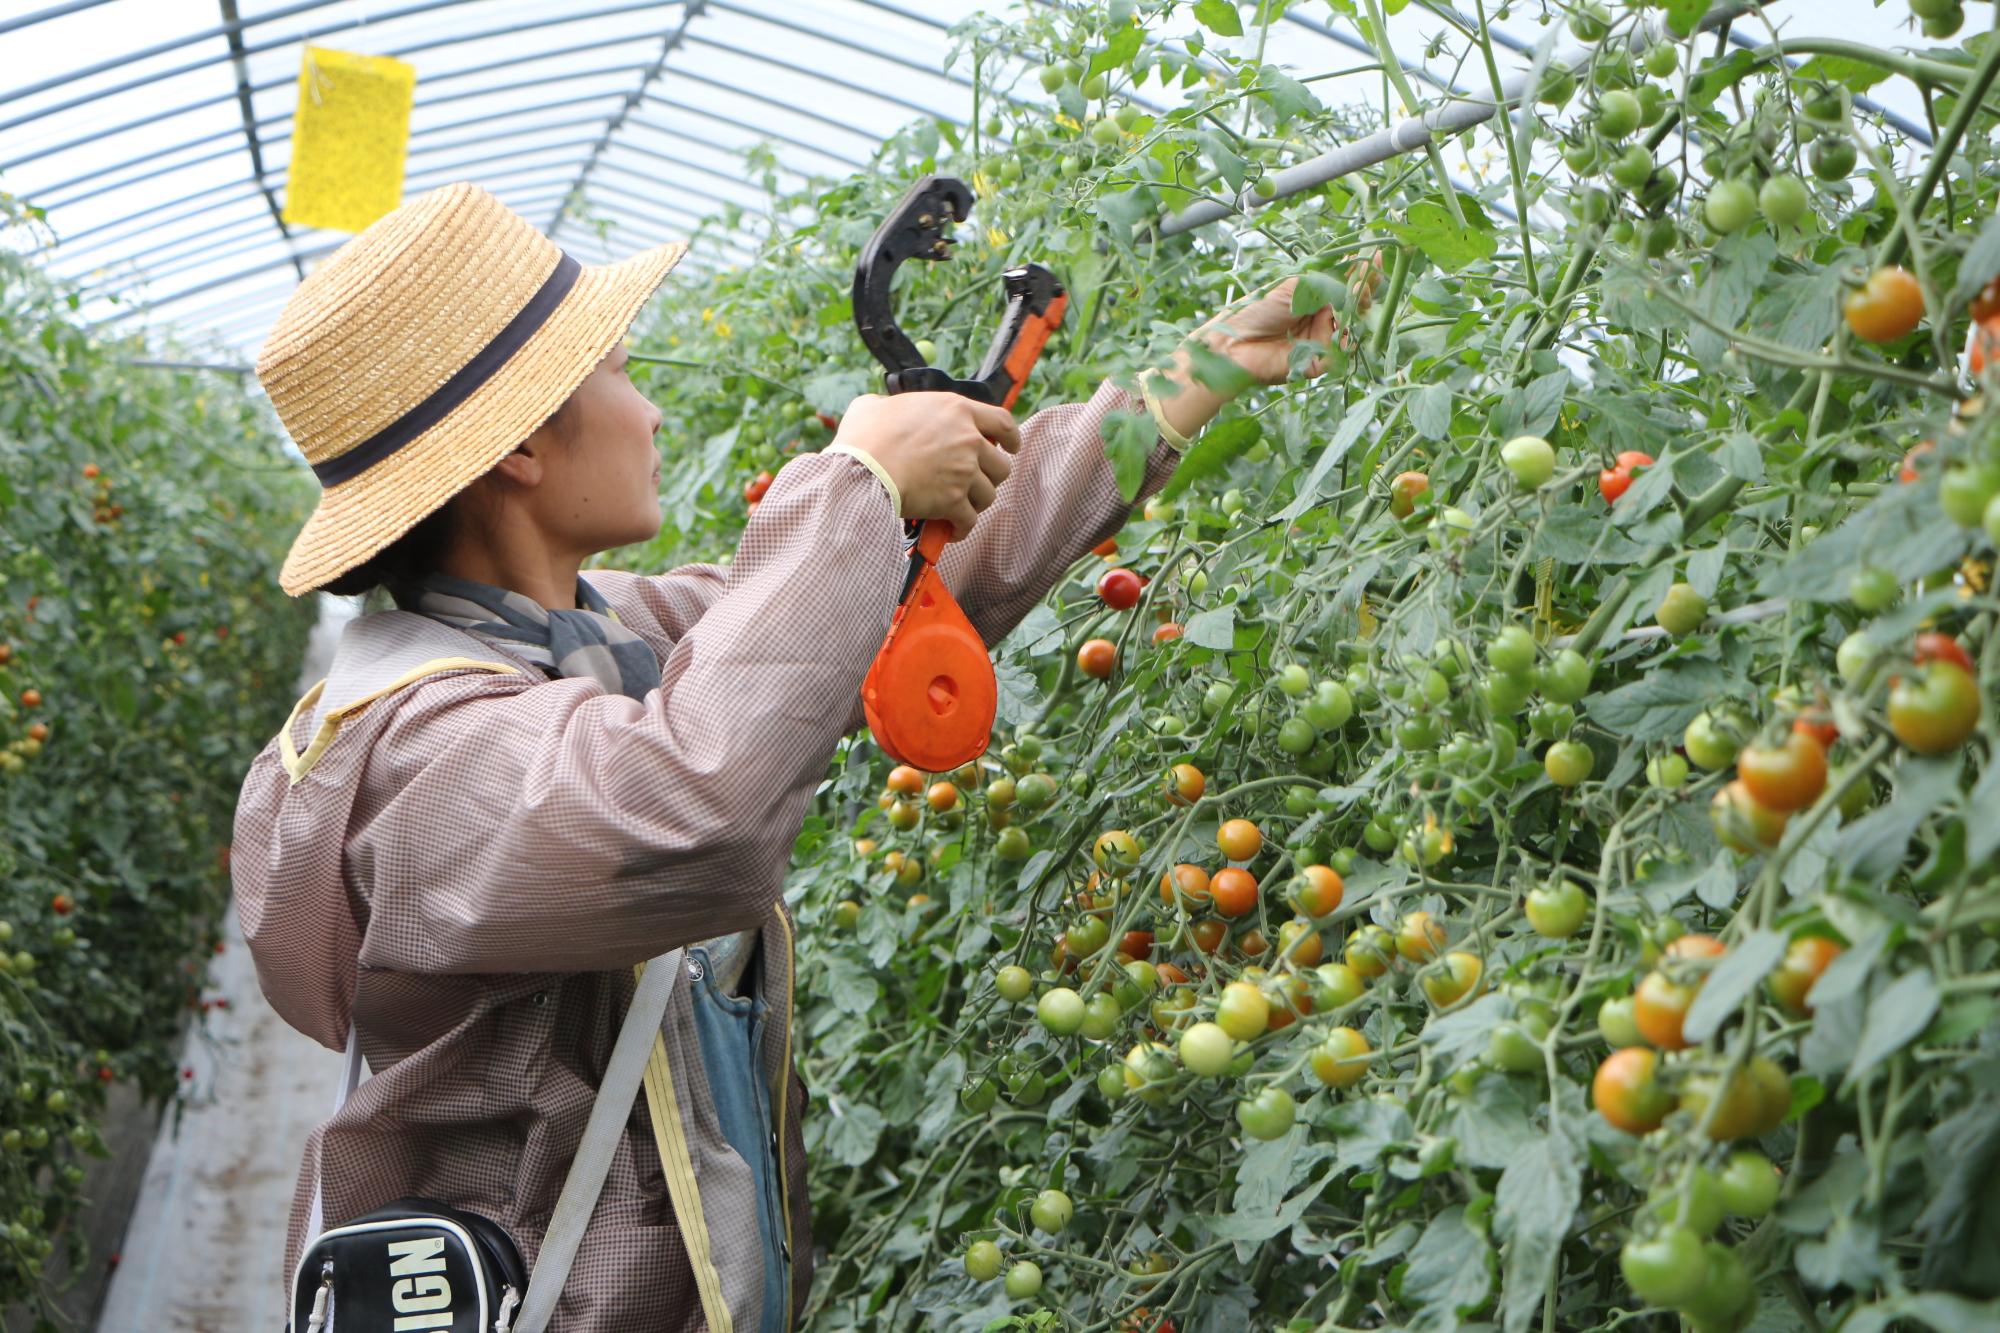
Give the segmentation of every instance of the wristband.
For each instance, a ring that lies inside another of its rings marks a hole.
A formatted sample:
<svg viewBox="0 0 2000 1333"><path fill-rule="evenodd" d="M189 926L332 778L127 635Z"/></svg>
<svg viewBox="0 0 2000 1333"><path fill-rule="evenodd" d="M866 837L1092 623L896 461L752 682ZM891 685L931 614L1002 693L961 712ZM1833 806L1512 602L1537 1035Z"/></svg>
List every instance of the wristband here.
<svg viewBox="0 0 2000 1333"><path fill-rule="evenodd" d="M1149 368L1139 374L1138 381L1142 400L1154 419L1159 435L1178 453L1184 453L1194 442L1179 432L1168 422L1155 387L1155 379L1162 372Z"/></svg>
<svg viewBox="0 0 2000 1333"><path fill-rule="evenodd" d="M898 518L902 518L902 506L899 488L882 465L868 453L846 442L835 442L826 446L821 452L846 454L860 461L881 483L886 491Z"/></svg>

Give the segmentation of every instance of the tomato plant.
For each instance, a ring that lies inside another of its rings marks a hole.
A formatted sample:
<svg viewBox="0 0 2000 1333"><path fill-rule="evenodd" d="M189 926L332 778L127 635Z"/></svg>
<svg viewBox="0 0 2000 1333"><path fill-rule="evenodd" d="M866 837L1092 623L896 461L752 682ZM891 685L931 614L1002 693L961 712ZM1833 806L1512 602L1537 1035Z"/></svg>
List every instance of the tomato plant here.
<svg viewBox="0 0 2000 1333"><path fill-rule="evenodd" d="M99 1125L111 1084L123 1082L154 1102L181 1096L181 1043L201 1014L205 962L221 945L233 808L244 770L288 714L315 604L280 592L275 572L314 495L310 481L283 464L283 442L261 401L230 376L191 377L128 363L168 352L88 330L71 300L22 257L49 239L10 195L0 195L0 542L0 1240L0 1309L29 1323L54 1320L53 1279L90 1261L77 1220L85 1159L108 1153Z"/></svg>
<svg viewBox="0 0 2000 1333"><path fill-rule="evenodd" d="M812 1328L1115 1329L1144 1310L1181 1328L1672 1327L1668 1307L1703 1329L1996 1322L1990 1149L2000 1112L1980 1067L2000 1013L1994 688L2000 669L1988 482L2000 460L2000 411L1958 357L2000 259L1990 91L1991 37L1915 54L1695 36L1687 7L1548 7L1589 43L1523 114L1297 192L1255 184L1384 128L1378 110L1322 105L1313 72L1285 69L1278 6L1103 3L1024 7L957 28L976 124L917 123L883 143L869 171L789 199L814 222L669 301L651 342L676 349L646 387L706 450L667 483L668 527L636 563L715 558L735 534L734 488L879 380L840 313L855 246L916 173L955 172L981 196L952 263L910 274L897 309L951 367L980 361L996 275L1025 259L1049 264L1073 296L1021 406L1079 402L1170 358L1181 337L1233 300L1295 278L1299 313L1330 303L1341 325L1322 377L1234 398L1155 493L1144 480L1154 434L1137 413L1103 416L1107 481L1133 502L1115 558L1152 580L1121 610L1087 548L1043 600L993 630L1001 705L994 745L952 811L877 805L889 763L864 736L838 754L797 846L800 1039L819 1251ZM1933 98L1929 148L1865 108L1882 84ZM1037 1274L1031 1294L968 1271L966 1246L986 1239ZM892 849L926 867L923 929L881 860ZM1438 29L1474 86L1488 69L1476 21ZM1025 1216L1044 1188L1075 1204L1059 1234ZM1918 633L1948 635L1967 659L1917 655ZM1184 232L1157 219L1206 205L1222 219Z"/></svg>

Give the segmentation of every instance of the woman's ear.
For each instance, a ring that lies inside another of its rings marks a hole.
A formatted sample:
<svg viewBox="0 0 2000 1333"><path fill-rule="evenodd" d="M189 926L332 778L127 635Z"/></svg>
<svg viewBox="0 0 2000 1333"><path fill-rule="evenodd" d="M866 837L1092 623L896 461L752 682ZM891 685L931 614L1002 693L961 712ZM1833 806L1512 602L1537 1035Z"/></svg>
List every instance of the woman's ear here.
<svg viewBox="0 0 2000 1333"><path fill-rule="evenodd" d="M540 484L544 475L544 459L555 442L549 438L549 427L544 425L500 461L489 475L502 482L523 487L533 487Z"/></svg>

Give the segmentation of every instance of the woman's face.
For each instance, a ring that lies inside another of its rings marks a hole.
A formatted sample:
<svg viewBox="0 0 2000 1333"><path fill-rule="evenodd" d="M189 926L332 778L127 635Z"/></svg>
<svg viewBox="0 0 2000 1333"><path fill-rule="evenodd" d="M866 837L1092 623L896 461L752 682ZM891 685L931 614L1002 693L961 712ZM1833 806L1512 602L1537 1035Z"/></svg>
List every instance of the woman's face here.
<svg viewBox="0 0 2000 1333"><path fill-rule="evenodd" d="M652 538L660 529L660 457L654 440L662 422L662 412L637 389L627 375L627 350L621 343L586 378L565 407L561 423L545 426L529 444L542 464L543 477L528 497L543 528L562 545L587 555ZM545 438L559 432L561 440Z"/></svg>

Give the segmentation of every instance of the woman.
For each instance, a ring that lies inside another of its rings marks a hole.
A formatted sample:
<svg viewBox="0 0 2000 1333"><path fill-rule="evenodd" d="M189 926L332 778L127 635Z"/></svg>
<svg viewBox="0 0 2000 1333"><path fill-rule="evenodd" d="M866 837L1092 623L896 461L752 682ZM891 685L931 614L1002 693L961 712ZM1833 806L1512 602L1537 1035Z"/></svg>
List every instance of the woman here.
<svg viewBox="0 0 2000 1333"><path fill-rule="evenodd" d="M902 519L947 518L960 535L940 569L987 643L997 642L1074 562L1127 516L1099 439L1108 414L1151 411L1160 427L1142 490L1154 492L1221 399L1191 381L1184 350L1144 405L1108 382L1086 403L1041 411L1018 428L1005 410L934 392L856 399L829 448L786 465L749 521L732 562L649 576L578 569L594 553L650 538L658 530L659 412L625 377L624 332L685 249L669 245L601 269L581 267L482 189L457 183L402 206L339 249L290 298L257 362L273 404L325 488L280 573L286 592L386 590L399 606L349 624L329 673L252 765L241 792L232 861L238 910L268 999L290 1023L337 1050L354 1030L374 1076L310 1137L289 1224L288 1274L321 1204L329 1226L405 1195L434 1198L494 1218L533 1262L643 960L690 945L654 1059L551 1326L563 1332L787 1329L808 1292L811 1253L790 1026L793 936L780 895L789 851L836 741L859 725L858 686L890 622L905 567ZM1199 334L1263 384L1285 379L1294 338L1329 338L1331 312L1294 320L1288 283Z"/></svg>

